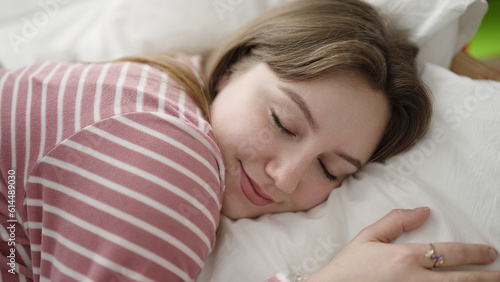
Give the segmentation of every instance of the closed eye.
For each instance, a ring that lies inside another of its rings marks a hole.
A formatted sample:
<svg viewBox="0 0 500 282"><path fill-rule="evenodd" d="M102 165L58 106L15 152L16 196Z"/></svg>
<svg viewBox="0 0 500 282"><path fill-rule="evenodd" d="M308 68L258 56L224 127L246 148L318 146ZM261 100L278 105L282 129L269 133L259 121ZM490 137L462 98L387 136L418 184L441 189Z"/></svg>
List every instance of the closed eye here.
<svg viewBox="0 0 500 282"><path fill-rule="evenodd" d="M318 159L319 162L323 173L326 178L330 181L333 182L337 180L337 176L334 175L329 172L326 167L320 159Z"/></svg>
<svg viewBox="0 0 500 282"><path fill-rule="evenodd" d="M275 124L280 131L290 136L294 137L295 135L295 134L286 128L282 123L279 118L276 114L277 113L272 112L271 115L272 118Z"/></svg>

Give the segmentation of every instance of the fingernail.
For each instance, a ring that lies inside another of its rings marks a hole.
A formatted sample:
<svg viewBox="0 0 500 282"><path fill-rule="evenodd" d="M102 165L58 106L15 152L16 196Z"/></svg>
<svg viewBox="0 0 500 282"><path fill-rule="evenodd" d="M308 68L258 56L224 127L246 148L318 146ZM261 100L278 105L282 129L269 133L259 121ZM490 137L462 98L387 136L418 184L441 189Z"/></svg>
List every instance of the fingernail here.
<svg viewBox="0 0 500 282"><path fill-rule="evenodd" d="M492 262L496 260L497 256L497 251L495 249L491 248L490 247L489 252L490 259Z"/></svg>
<svg viewBox="0 0 500 282"><path fill-rule="evenodd" d="M431 208L427 207L419 207L412 210L415 212L425 212L429 210Z"/></svg>

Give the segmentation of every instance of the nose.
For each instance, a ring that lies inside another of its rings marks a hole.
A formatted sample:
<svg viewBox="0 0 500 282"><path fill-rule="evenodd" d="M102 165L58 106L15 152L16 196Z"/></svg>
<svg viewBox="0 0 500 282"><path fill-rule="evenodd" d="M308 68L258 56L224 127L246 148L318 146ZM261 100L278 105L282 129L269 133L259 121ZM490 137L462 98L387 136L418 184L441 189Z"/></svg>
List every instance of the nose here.
<svg viewBox="0 0 500 282"><path fill-rule="evenodd" d="M296 190L305 174L309 163L306 159L302 157L297 154L292 154L287 156L281 157L277 157L270 160L266 165L265 169L266 173L273 181L276 188L284 192L288 193L292 193Z"/></svg>

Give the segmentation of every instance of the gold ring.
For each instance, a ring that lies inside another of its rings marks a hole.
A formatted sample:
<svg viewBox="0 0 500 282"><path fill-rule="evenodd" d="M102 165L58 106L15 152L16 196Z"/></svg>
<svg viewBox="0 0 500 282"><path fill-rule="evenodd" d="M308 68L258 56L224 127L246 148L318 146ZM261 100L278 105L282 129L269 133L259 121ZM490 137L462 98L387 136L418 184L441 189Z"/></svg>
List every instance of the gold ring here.
<svg viewBox="0 0 500 282"><path fill-rule="evenodd" d="M434 263L433 268L444 263L444 257L437 254L436 253L434 245L431 242L430 245L431 249L426 252L425 257L430 259L435 262Z"/></svg>

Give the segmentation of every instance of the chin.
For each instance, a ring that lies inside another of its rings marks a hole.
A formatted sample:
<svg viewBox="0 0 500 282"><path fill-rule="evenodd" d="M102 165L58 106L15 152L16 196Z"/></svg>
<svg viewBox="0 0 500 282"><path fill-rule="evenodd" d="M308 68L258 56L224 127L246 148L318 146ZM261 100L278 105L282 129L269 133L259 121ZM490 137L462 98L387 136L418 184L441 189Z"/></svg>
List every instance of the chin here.
<svg viewBox="0 0 500 282"><path fill-rule="evenodd" d="M221 214L233 220L244 218L254 218L264 213L258 212L256 207L254 206L245 199L243 193L240 192L232 186L226 185L226 189L223 202L222 203Z"/></svg>
<svg viewBox="0 0 500 282"><path fill-rule="evenodd" d="M243 218L248 218L257 217L255 216L251 216L248 211L246 211L242 210L237 207L228 207L223 205L221 212L223 215L233 220L237 220Z"/></svg>
<svg viewBox="0 0 500 282"><path fill-rule="evenodd" d="M267 213L263 212L261 212L254 210L250 210L243 204L234 205L234 201L232 205L222 205L221 213L225 216L233 220L236 220L244 218L255 218Z"/></svg>

